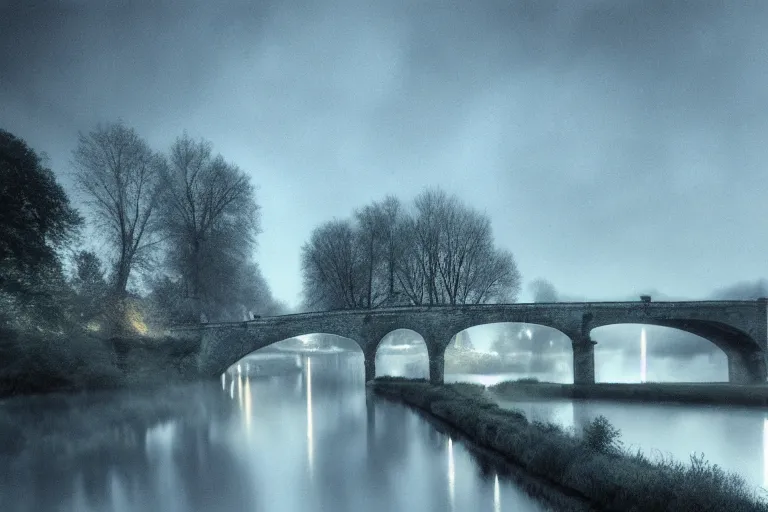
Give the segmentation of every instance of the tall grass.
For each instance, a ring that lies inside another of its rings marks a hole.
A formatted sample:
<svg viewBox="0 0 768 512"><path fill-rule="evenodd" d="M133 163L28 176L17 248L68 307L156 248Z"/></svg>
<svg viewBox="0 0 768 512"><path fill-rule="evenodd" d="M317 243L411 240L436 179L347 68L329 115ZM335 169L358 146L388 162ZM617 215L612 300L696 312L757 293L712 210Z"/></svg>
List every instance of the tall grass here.
<svg viewBox="0 0 768 512"><path fill-rule="evenodd" d="M437 386L425 382L384 380L376 379L372 385L375 392L400 400L429 412L462 431L478 444L495 450L530 473L571 490L599 509L657 512L668 511L682 512L719 511L739 512L768 511L768 502L745 482L743 478L708 462L701 456L694 456L688 464L668 458L651 459L639 452L630 454L620 442L620 432L603 417L597 417L580 432L568 431L555 424L529 421L521 411L500 409L486 394L483 386L466 384Z"/></svg>

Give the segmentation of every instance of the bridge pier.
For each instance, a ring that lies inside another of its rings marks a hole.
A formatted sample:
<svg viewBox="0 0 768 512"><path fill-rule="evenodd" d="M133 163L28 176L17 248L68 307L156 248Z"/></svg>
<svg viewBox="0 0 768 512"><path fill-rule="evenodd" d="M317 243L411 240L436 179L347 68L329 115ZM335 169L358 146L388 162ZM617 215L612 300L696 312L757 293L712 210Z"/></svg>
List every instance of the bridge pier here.
<svg viewBox="0 0 768 512"><path fill-rule="evenodd" d="M572 339L573 359L574 384L595 384L595 371L594 348L595 342L588 337L580 339Z"/></svg>
<svg viewBox="0 0 768 512"><path fill-rule="evenodd" d="M749 352L745 352L734 350L726 351L728 365L728 373L729 383L736 384L765 384L767 375L765 356L762 350L757 350Z"/></svg>
<svg viewBox="0 0 768 512"><path fill-rule="evenodd" d="M369 382L375 378L375 355L373 356L366 356L364 360L365 374L365 382Z"/></svg>
<svg viewBox="0 0 768 512"><path fill-rule="evenodd" d="M429 381L433 384L444 384L444 353L436 354L429 350Z"/></svg>

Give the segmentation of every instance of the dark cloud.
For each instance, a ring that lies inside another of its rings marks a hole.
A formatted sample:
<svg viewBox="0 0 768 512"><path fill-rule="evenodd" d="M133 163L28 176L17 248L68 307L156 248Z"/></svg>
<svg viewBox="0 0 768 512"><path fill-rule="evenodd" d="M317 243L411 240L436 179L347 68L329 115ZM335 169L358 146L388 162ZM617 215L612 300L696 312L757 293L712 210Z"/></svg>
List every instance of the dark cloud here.
<svg viewBox="0 0 768 512"><path fill-rule="evenodd" d="M260 187L265 218L259 260L277 296L296 304L300 285L298 250L314 225L391 192L408 200L424 186L439 184L489 213L500 244L514 251L524 277L548 277L563 292L596 299L620 296L627 290L664 289L673 296L703 298L714 288L764 275L768 239L763 226L768 207L764 200L768 93L766 10L765 2L667 1L547 1L303 2L189 1L129 2L0 0L0 125L50 154L53 168L65 174L78 130L90 130L96 122L122 118L162 150L183 130L212 140L217 150L249 171Z"/></svg>

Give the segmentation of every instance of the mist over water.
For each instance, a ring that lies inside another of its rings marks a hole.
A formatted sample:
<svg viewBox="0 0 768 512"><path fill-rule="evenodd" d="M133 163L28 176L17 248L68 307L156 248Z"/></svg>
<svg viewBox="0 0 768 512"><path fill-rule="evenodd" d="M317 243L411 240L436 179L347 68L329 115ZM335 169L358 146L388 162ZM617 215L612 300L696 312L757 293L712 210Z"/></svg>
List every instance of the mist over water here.
<svg viewBox="0 0 768 512"><path fill-rule="evenodd" d="M0 511L197 511L224 510L306 511L317 510L359 511L425 510L444 511L481 510L544 510L507 478L505 470L479 458L407 408L365 395L362 353L301 356L301 371L268 376L230 372L220 381L142 393L112 392L83 397L50 396L6 401L0 408L2 414L12 413L27 437L20 452L2 454L0 462ZM107 408L115 419L110 437L103 434ZM10 428L0 421L0 437L7 437ZM97 426L88 432L90 422Z"/></svg>

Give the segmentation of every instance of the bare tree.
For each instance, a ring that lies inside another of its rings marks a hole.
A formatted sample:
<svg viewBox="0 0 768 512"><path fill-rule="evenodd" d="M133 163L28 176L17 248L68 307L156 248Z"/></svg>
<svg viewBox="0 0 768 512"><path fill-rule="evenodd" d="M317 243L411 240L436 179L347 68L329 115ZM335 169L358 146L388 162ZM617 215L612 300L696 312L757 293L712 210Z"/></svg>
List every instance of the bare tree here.
<svg viewBox="0 0 768 512"><path fill-rule="evenodd" d="M371 307L396 304L431 305L515 301L519 292L520 276L511 253L494 248L489 217L464 205L454 196L449 196L440 189L427 189L415 199L413 215L405 214L397 198L389 197L358 210L355 215L356 225L341 220L327 223L314 231L311 240L303 249L304 292L308 301L317 307Z"/></svg>
<svg viewBox="0 0 768 512"><path fill-rule="evenodd" d="M456 205L456 199L447 195L442 189L428 189L415 198L414 204L416 209L415 235L415 241L418 245L420 256L419 263L425 278L427 300L427 304L439 304L444 303L442 289L439 285L438 277L440 271L441 239L444 235L444 223L450 210Z"/></svg>
<svg viewBox="0 0 768 512"><path fill-rule="evenodd" d="M410 225L409 250L400 266L402 284L415 304L420 293L414 288L422 283L425 288L424 293L427 304L456 304L515 301L519 292L520 276L511 252L497 250L494 246L489 217L464 205L454 196L449 196L441 189L432 189L424 192L415 199L416 218Z"/></svg>
<svg viewBox="0 0 768 512"><path fill-rule="evenodd" d="M374 278L382 259L383 254L381 241L383 229L383 223L375 204L366 206L356 212L355 216L357 223L357 238L360 248L361 262L365 276L365 307L370 308L375 306L379 298L375 285Z"/></svg>
<svg viewBox="0 0 768 512"><path fill-rule="evenodd" d="M399 262L402 260L404 249L403 233L402 229L405 218L401 203L395 196L387 196L378 206L382 220L382 230L380 234L384 250L385 279L387 290L387 303L393 305L401 303L400 295L396 280L396 275Z"/></svg>
<svg viewBox="0 0 768 512"><path fill-rule="evenodd" d="M310 240L302 248L302 271L306 306L324 309L352 309L366 306L366 292L365 279L359 245L356 241L354 228L349 221L335 220L326 223L313 230Z"/></svg>
<svg viewBox="0 0 768 512"><path fill-rule="evenodd" d="M104 126L100 125L87 135L79 134L78 146L72 154L76 181L80 189L86 196L92 220L105 236L114 254L112 285L112 299L123 300L126 296L126 287L133 268L144 263L158 241L155 219L160 180L165 164L164 159L152 151L144 140L132 129L120 122Z"/></svg>
<svg viewBox="0 0 768 512"><path fill-rule="evenodd" d="M412 305L423 305L427 300L427 276L424 263L425 258L423 245L419 243L420 239L417 230L416 220L407 217L401 226L399 237L403 245L403 250L396 268L396 274L401 293L407 298L407 302Z"/></svg>
<svg viewBox="0 0 768 512"><path fill-rule="evenodd" d="M229 261L224 267L237 267L240 263L249 259L259 231L259 207L255 200L253 187L247 175L236 166L226 162L221 155L213 156L211 143L203 140L194 141L186 133L175 141L170 150L169 163L163 176L165 187L160 219L162 227L173 247L172 260L184 283L188 299L194 303L192 315L197 319L205 304L211 302L212 287L216 286L216 278L226 271L232 272L234 268L219 268L213 263Z"/></svg>
<svg viewBox="0 0 768 512"><path fill-rule="evenodd" d="M403 214L399 200L392 196L387 196L383 201L375 202L356 211L355 215L356 225L366 279L366 304L368 308L378 307L384 304L395 304L399 302L395 272L402 252L401 232L400 227L403 221Z"/></svg>

